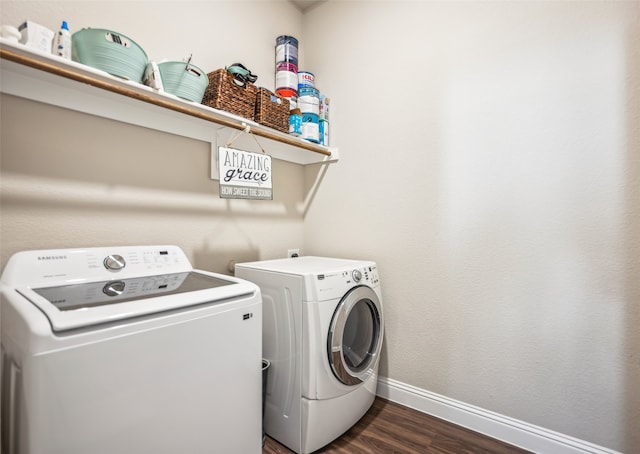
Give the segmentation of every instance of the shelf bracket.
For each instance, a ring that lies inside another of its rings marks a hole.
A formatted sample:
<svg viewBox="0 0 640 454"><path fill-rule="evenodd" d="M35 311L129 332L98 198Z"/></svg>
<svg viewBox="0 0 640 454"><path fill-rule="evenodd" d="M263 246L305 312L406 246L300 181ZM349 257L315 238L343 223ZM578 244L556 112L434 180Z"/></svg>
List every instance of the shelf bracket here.
<svg viewBox="0 0 640 454"><path fill-rule="evenodd" d="M218 129L214 138L213 137L210 143L211 147L210 172L210 179L213 180L219 181L219 176L218 153L218 145L220 129Z"/></svg>

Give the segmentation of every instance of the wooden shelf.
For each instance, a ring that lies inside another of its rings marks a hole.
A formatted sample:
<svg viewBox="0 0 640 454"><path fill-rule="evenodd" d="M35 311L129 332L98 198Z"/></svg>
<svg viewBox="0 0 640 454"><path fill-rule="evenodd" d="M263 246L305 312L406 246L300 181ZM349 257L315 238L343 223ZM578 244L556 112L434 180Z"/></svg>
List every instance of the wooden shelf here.
<svg viewBox="0 0 640 454"><path fill-rule="evenodd" d="M209 142L212 148L212 156L217 155L217 145L224 145L234 137L233 146L249 151L261 152L261 148L274 158L304 165L323 162L337 162L339 157L337 148L323 146L281 132L235 115L182 99L137 83L118 78L107 73L85 65L33 50L20 44L0 39L1 92L8 94L102 117ZM249 132L238 136L238 131ZM212 168L212 179L215 173Z"/></svg>

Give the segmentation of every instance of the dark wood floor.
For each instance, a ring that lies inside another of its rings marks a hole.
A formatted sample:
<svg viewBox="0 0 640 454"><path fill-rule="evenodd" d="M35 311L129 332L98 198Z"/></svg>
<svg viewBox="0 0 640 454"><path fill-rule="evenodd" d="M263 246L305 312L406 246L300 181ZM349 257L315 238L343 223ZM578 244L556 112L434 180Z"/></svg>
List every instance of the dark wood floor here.
<svg viewBox="0 0 640 454"><path fill-rule="evenodd" d="M338 439L315 453L333 453L354 454L358 453L385 454L389 453L400 454L523 454L528 452L499 441L389 401L377 397L372 407L364 417L352 428ZM290 450L267 436L262 454L292 454Z"/></svg>

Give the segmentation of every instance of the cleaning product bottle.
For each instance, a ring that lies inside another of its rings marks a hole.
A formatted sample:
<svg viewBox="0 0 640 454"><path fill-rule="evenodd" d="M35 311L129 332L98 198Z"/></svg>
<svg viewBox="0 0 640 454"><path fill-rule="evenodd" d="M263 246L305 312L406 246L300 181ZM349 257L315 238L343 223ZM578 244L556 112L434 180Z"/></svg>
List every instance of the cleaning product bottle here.
<svg viewBox="0 0 640 454"><path fill-rule="evenodd" d="M66 21L62 21L61 27L54 37L52 50L53 54L71 60L71 45L72 47L71 35Z"/></svg>

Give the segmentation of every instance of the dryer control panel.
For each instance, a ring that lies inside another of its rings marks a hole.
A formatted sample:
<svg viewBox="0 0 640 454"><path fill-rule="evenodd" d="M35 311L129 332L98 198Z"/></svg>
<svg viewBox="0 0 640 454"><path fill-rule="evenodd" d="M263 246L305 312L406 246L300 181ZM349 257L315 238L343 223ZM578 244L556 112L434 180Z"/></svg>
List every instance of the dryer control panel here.
<svg viewBox="0 0 640 454"><path fill-rule="evenodd" d="M359 285L365 285L373 288L379 286L379 277L376 264L371 264L365 266L349 269L338 270L327 273L317 274L315 285L318 300L325 300L329 299L340 298L351 288Z"/></svg>

